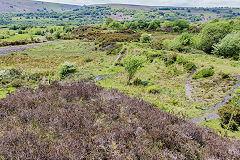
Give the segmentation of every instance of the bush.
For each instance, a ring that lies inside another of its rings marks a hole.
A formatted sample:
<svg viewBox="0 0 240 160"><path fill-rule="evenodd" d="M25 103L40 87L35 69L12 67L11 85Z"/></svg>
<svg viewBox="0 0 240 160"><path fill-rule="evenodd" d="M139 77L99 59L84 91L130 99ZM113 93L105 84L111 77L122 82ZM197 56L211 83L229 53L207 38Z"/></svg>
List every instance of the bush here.
<svg viewBox="0 0 240 160"><path fill-rule="evenodd" d="M213 53L220 56L229 57L234 57L235 59L239 59L240 49L240 34L238 32L234 32L229 34L224 38L219 42L219 43L214 46L214 48Z"/></svg>
<svg viewBox="0 0 240 160"><path fill-rule="evenodd" d="M162 90L161 88L155 86L151 86L147 88L147 92L149 93L156 94L160 93Z"/></svg>
<svg viewBox="0 0 240 160"><path fill-rule="evenodd" d="M57 31L54 35L56 39L60 39L61 37L61 32L59 31Z"/></svg>
<svg viewBox="0 0 240 160"><path fill-rule="evenodd" d="M77 70L77 65L75 63L65 62L66 63L62 64L59 74L60 78L63 79L69 75L76 72Z"/></svg>
<svg viewBox="0 0 240 160"><path fill-rule="evenodd" d="M5 36L4 35L0 35L0 39L5 39Z"/></svg>
<svg viewBox="0 0 240 160"><path fill-rule="evenodd" d="M183 33L179 36L179 40L182 45L186 46L192 44L192 37L194 37L190 34L186 32L184 33Z"/></svg>
<svg viewBox="0 0 240 160"><path fill-rule="evenodd" d="M234 106L230 105L226 105L222 107L218 110L218 113L220 117L221 122L222 122L221 124L223 128L227 128L227 126L230 120L231 115L233 111ZM234 131L237 131L239 126L240 126L240 109L238 108L235 112L231 123L230 124L230 129Z"/></svg>
<svg viewBox="0 0 240 160"><path fill-rule="evenodd" d="M130 54L132 55L130 55L125 58L124 57L123 65L128 73L128 83L129 85L130 81L133 77L139 68L143 67L143 65L145 61L145 57L141 56L137 56Z"/></svg>
<svg viewBox="0 0 240 160"><path fill-rule="evenodd" d="M143 80L139 78L136 78L133 83L133 84L137 86L140 85L147 86L150 82L147 80Z"/></svg>
<svg viewBox="0 0 240 160"><path fill-rule="evenodd" d="M20 30L19 29L18 34L23 34L23 32L24 31Z"/></svg>
<svg viewBox="0 0 240 160"><path fill-rule="evenodd" d="M218 22L216 23L212 23L206 24L204 28L202 30L199 35L200 44L199 45L199 49L200 49L208 53L211 53L213 49L214 44L218 43L221 39L222 39L228 34L231 32L231 27L229 23L227 22Z"/></svg>
<svg viewBox="0 0 240 160"><path fill-rule="evenodd" d="M44 33L44 32L40 30L36 30L34 34L37 35L42 35L43 37Z"/></svg>
<svg viewBox="0 0 240 160"><path fill-rule="evenodd" d="M165 65L168 65L166 66L173 64L177 61L177 54L175 53L168 53L164 55L162 59L164 60Z"/></svg>
<svg viewBox="0 0 240 160"><path fill-rule="evenodd" d="M145 33L141 35L140 40L142 43L147 43L151 41L152 40L152 36L149 34Z"/></svg>
<svg viewBox="0 0 240 160"><path fill-rule="evenodd" d="M192 78L195 79L205 78L213 76L215 73L214 68L212 67L208 68L206 68L196 72L193 76Z"/></svg>
<svg viewBox="0 0 240 160"><path fill-rule="evenodd" d="M229 73L225 73L221 71L219 74L223 80L224 79L230 78L230 74Z"/></svg>
<svg viewBox="0 0 240 160"><path fill-rule="evenodd" d="M85 57L84 57L83 61L88 63L89 62L93 61L93 59L91 57L87 56Z"/></svg>
<svg viewBox="0 0 240 160"><path fill-rule="evenodd" d="M187 72L191 72L195 69L196 69L197 66L192 62L189 62L185 64L184 67L185 68Z"/></svg>
<svg viewBox="0 0 240 160"><path fill-rule="evenodd" d="M163 48L163 40L155 40L155 39L151 41L151 48L158 50L162 50Z"/></svg>

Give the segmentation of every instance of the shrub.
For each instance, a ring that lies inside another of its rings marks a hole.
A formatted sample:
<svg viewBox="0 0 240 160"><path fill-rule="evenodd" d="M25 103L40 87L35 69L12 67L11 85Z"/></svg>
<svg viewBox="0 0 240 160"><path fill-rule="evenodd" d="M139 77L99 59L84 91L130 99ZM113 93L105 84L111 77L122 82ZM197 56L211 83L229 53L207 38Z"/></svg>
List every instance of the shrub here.
<svg viewBox="0 0 240 160"><path fill-rule="evenodd" d="M192 72L195 68L196 70L197 65L196 67L195 63L191 62L189 62L185 64L184 67L185 68L187 72Z"/></svg>
<svg viewBox="0 0 240 160"><path fill-rule="evenodd" d="M147 92L150 93L155 94L160 93L162 89L158 87L154 86L151 86L147 88Z"/></svg>
<svg viewBox="0 0 240 160"><path fill-rule="evenodd" d="M168 53L164 55L162 59L164 60L165 65L168 65L166 66L173 64L177 61L177 54L175 53Z"/></svg>
<svg viewBox="0 0 240 160"><path fill-rule="evenodd" d="M61 32L59 31L57 31L54 35L56 39L60 39L61 37Z"/></svg>
<svg viewBox="0 0 240 160"><path fill-rule="evenodd" d="M84 57L83 61L88 63L89 62L93 61L93 59L91 57L87 56L85 57Z"/></svg>
<svg viewBox="0 0 240 160"><path fill-rule="evenodd" d="M149 34L145 33L141 35L140 40L142 43L147 43L151 41L152 40L152 36Z"/></svg>
<svg viewBox="0 0 240 160"><path fill-rule="evenodd" d="M213 76L215 73L214 68L212 67L208 68L206 68L196 72L193 76L192 78L195 79L205 78Z"/></svg>
<svg viewBox="0 0 240 160"><path fill-rule="evenodd" d="M53 37L51 36L46 36L46 38L48 41L52 41L53 39Z"/></svg>
<svg viewBox="0 0 240 160"><path fill-rule="evenodd" d="M221 71L219 74L223 80L224 79L230 78L230 74L229 73L225 73Z"/></svg>
<svg viewBox="0 0 240 160"><path fill-rule="evenodd" d="M36 35L42 35L43 37L44 33L44 32L40 30L37 30L33 33Z"/></svg>
<svg viewBox="0 0 240 160"><path fill-rule="evenodd" d="M237 59L239 58L240 50L240 34L238 32L234 32L229 34L224 38L223 38L219 43L214 46L214 48L213 53L220 56L229 57L235 57L233 58Z"/></svg>
<svg viewBox="0 0 240 160"><path fill-rule="evenodd" d="M140 85L147 86L150 82L147 80L143 80L139 78L136 78L133 83L133 84L137 86Z"/></svg>
<svg viewBox="0 0 240 160"><path fill-rule="evenodd" d="M230 118L232 114L234 106L233 106L229 104L227 105L226 105L222 107L218 110L218 113L220 117L220 119L222 123L222 127L226 128L226 124L227 126L230 120ZM238 107L235 112L232 120L232 124L230 126L232 127L229 129L236 130L238 129L238 126L240 126L240 110Z"/></svg>
<svg viewBox="0 0 240 160"><path fill-rule="evenodd" d="M5 36L4 35L0 35L0 39L5 39Z"/></svg>
<svg viewBox="0 0 240 160"><path fill-rule="evenodd" d="M24 31L20 30L19 29L18 34L23 34L23 32Z"/></svg>
<svg viewBox="0 0 240 160"><path fill-rule="evenodd" d="M200 49L210 54L213 49L214 44L218 43L221 39L222 39L228 34L231 32L231 27L229 23L227 22L218 22L216 23L210 23L205 26L202 30L199 35L200 40L199 49Z"/></svg>
<svg viewBox="0 0 240 160"><path fill-rule="evenodd" d="M141 56L137 56L130 54L132 55L130 55L125 58L124 57L123 65L128 73L128 83L129 85L130 81L133 77L139 68L143 67L143 65L145 61L145 57Z"/></svg>
<svg viewBox="0 0 240 160"><path fill-rule="evenodd" d="M187 20L179 19L178 19L173 22L172 23L173 30L180 31L184 30L185 29L189 29L190 26Z"/></svg>
<svg viewBox="0 0 240 160"><path fill-rule="evenodd" d="M77 65L74 63L66 62L64 63L63 63L60 69L59 75L61 79L63 79L69 75L76 72L77 70Z"/></svg>
<svg viewBox="0 0 240 160"><path fill-rule="evenodd" d="M162 50L163 48L163 40L155 40L155 39L151 41L151 48L158 50Z"/></svg>
<svg viewBox="0 0 240 160"><path fill-rule="evenodd" d="M190 34L186 32L184 33L183 33L179 36L179 40L182 45L186 46L192 44L192 37L194 37Z"/></svg>

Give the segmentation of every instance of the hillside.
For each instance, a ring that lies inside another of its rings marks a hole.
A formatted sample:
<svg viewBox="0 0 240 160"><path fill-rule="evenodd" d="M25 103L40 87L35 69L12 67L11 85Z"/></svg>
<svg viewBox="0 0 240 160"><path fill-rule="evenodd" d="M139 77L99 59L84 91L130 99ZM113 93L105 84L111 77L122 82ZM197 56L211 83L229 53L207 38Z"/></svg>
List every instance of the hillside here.
<svg viewBox="0 0 240 160"><path fill-rule="evenodd" d="M0 12L32 12L49 11L54 11L58 12L75 9L79 7L80 6L74 5L62 4L54 3L44 2L29 0L0 0L1 7L0 8Z"/></svg>
<svg viewBox="0 0 240 160"><path fill-rule="evenodd" d="M22 90L17 93L12 95L5 99L0 99L0 121L1 133L0 154L3 159L105 159L238 159L240 156L239 149L239 142L232 142L219 136L208 129L200 128L193 124L162 111L156 108L151 104L131 98L114 90L106 91L101 87L83 82L61 85L55 82L49 86L40 86L37 90L29 89Z"/></svg>

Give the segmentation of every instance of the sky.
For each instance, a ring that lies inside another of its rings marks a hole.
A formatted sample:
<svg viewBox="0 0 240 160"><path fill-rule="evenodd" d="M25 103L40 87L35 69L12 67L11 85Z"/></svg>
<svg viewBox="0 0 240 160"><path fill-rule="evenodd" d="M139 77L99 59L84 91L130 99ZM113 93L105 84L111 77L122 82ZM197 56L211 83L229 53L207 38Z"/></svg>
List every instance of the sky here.
<svg viewBox="0 0 240 160"><path fill-rule="evenodd" d="M155 6L173 6L192 7L240 7L240 0L38 0L41 1L52 2L70 4L82 5L97 4L115 3L128 4L146 5Z"/></svg>

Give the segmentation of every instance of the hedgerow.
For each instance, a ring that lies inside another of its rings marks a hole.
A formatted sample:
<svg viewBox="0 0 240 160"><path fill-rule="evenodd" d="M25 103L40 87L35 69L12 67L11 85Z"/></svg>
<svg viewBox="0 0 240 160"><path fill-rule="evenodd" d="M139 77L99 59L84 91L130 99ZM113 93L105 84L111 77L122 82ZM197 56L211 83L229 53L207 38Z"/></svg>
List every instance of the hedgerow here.
<svg viewBox="0 0 240 160"><path fill-rule="evenodd" d="M115 90L106 91L101 87L81 81L67 84L60 84L54 81L51 85L41 86L37 89L23 89L0 100L0 156L4 159L172 159L240 159L240 141L232 141L223 138L212 131L204 128L199 127L194 124L160 110L147 102L127 96Z"/></svg>

